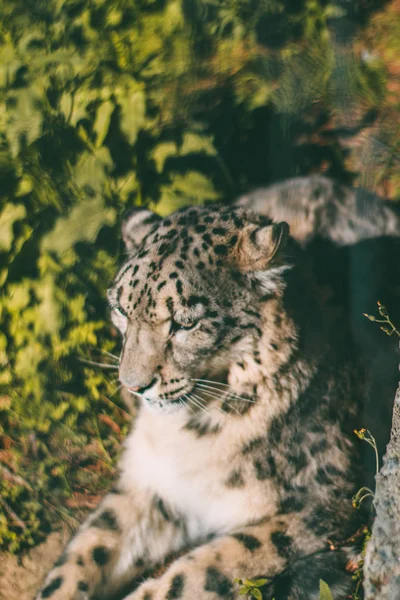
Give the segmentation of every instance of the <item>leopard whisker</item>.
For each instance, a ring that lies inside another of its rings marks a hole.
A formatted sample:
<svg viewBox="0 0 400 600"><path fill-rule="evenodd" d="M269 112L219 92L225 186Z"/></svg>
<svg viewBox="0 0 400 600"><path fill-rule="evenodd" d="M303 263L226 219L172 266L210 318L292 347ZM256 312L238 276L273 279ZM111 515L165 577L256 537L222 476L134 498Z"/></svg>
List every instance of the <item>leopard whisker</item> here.
<svg viewBox="0 0 400 600"><path fill-rule="evenodd" d="M109 369L118 370L118 365L111 365L106 363L102 363L86 359L78 358L79 362L94 366L98 366L104 369Z"/></svg>
<svg viewBox="0 0 400 600"><path fill-rule="evenodd" d="M204 391L205 390L200 390L200 392L210 396L210 399L211 397L213 401L214 399L219 400L221 399L220 396L215 395L211 396L209 393ZM225 416L231 416L225 412L217 403L215 406L219 412ZM192 394L193 395L200 400L200 397L196 395L193 394L193 391ZM201 399L204 400L204 398ZM234 407L229 407L232 408Z"/></svg>
<svg viewBox="0 0 400 600"><path fill-rule="evenodd" d="M223 400L226 396L226 392L225 395L216 393L217 392L212 392L208 390L203 389L197 386L195 386L194 389L195 389L202 393L211 397L213 397L219 400Z"/></svg>
<svg viewBox="0 0 400 600"><path fill-rule="evenodd" d="M217 385L223 386L230 389L231 389L231 386L227 384L222 383L215 381L203 379L193 379L191 380L197 382L201 382L202 383L197 383L196 382L195 387L199 387L201 386L208 389L212 389L219 392L224 393L225 390L221 390L214 386ZM251 402L255 403L257 402L256 400L252 400L248 398L245 398L233 392L229 392L233 398L234 397L235 397L243 401ZM212 383L216 385L213 386L209 386L203 383L202 382Z"/></svg>
<svg viewBox="0 0 400 600"><path fill-rule="evenodd" d="M224 383L213 380L204 379L200 378L195 378L191 380L197 382L211 383L225 387L232 387L228 384Z"/></svg>
<svg viewBox="0 0 400 600"><path fill-rule="evenodd" d="M110 398L114 397L121 389L123 387L122 383L121 385L117 387L117 389L108 397Z"/></svg>
<svg viewBox="0 0 400 600"><path fill-rule="evenodd" d="M216 392L224 393L228 393L231 398L246 402L253 403L257 403L257 400L253 400L249 398L245 398L233 392L229 392L228 390L220 390L217 388L203 384L195 384L195 388L202 389L208 389L212 390Z"/></svg>
<svg viewBox="0 0 400 600"><path fill-rule="evenodd" d="M116 355L104 350L100 349L98 349L99 352L108 356L114 360L118 362L119 362L120 359L121 358Z"/></svg>
<svg viewBox="0 0 400 600"><path fill-rule="evenodd" d="M104 396L105 399L116 407L120 410L126 415L130 418L132 418L132 414L131 414L126 411L120 406L115 402L112 399L113 395L114 397L115 395L122 386L119 387L114 393L109 396Z"/></svg>
<svg viewBox="0 0 400 600"><path fill-rule="evenodd" d="M185 396L193 405L198 407L201 410L207 414L208 412L205 408L199 401L194 399L192 393L191 393L188 395L185 394Z"/></svg>
<svg viewBox="0 0 400 600"><path fill-rule="evenodd" d="M185 394L185 398L187 398L188 402L193 406L198 409L203 410L201 411L206 412L205 408L201 405L201 407L197 401L190 395L190 398L189 395ZM195 412L194 410L193 412Z"/></svg>
<svg viewBox="0 0 400 600"><path fill-rule="evenodd" d="M241 414L237 409L227 402L227 398L229 398L229 393L227 397L222 397L217 394L213 393L215 392L211 392L204 390L199 390L203 393L210 396L211 398L215 398L216 399L221 400L230 408L240 415ZM224 412L223 409L222 412Z"/></svg>
<svg viewBox="0 0 400 600"><path fill-rule="evenodd" d="M194 411L192 407L188 405L189 404L185 402L181 396L179 399L179 403L185 407L186 408L190 410L194 413Z"/></svg>
<svg viewBox="0 0 400 600"><path fill-rule="evenodd" d="M195 398L199 404L204 407L205 413L206 411L209 415L211 411L206 409L205 399L198 395L193 393L193 391L190 392L191 396L194 400Z"/></svg>

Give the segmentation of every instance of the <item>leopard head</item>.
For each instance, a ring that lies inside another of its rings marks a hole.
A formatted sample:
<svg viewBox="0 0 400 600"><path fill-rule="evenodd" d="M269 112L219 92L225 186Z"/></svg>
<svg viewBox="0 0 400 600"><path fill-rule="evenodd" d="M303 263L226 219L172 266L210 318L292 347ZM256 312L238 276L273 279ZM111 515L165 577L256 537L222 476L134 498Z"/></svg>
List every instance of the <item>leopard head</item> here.
<svg viewBox="0 0 400 600"><path fill-rule="evenodd" d="M137 210L124 221L122 231L129 257L120 270L108 295L113 322L123 335L123 347L120 360L119 377L122 384L132 393L141 395L150 407L170 411L180 408L182 399L193 389L196 380L207 377L214 380L226 381L231 365L261 337L263 327L259 306L266 296L278 293L282 286L283 273L288 267L284 251L288 236L287 223L274 224L267 218L239 208L232 209L213 205L208 207L194 207L182 209L164 219L145 209Z"/></svg>

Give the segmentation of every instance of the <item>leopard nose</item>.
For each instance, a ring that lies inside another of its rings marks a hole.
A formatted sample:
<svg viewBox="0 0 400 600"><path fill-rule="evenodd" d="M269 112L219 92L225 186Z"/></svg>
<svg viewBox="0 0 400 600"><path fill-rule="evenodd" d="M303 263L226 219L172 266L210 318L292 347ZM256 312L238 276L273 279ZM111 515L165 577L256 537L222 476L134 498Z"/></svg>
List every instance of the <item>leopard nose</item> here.
<svg viewBox="0 0 400 600"><path fill-rule="evenodd" d="M125 387L130 391L137 393L142 394L146 391L152 387L157 383L157 377L155 376L147 385L141 386L133 386L129 385Z"/></svg>
<svg viewBox="0 0 400 600"><path fill-rule="evenodd" d="M126 388L129 389L127 390L134 392L138 392L140 389L140 387L138 386L131 386Z"/></svg>

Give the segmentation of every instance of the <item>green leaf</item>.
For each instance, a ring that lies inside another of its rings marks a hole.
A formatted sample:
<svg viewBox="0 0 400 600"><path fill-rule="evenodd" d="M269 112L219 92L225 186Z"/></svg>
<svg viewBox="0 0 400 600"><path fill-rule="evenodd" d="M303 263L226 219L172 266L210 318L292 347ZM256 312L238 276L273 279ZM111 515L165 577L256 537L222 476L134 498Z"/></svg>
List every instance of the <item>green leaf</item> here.
<svg viewBox="0 0 400 600"><path fill-rule="evenodd" d="M179 155L178 154L177 146L175 142L169 141L171 142L163 142L157 145L152 151L150 156L152 157L155 162L158 173L162 172L164 168L165 162L168 158Z"/></svg>
<svg viewBox="0 0 400 600"><path fill-rule="evenodd" d="M71 210L68 216L58 219L54 228L51 232L42 238L41 246L42 250L49 251L55 251L59 256L66 252L76 243L80 241L94 242L101 227L105 225L111 225L115 222L116 212L114 208L105 208L103 197L95 197L97 198L83 200Z"/></svg>
<svg viewBox="0 0 400 600"><path fill-rule="evenodd" d="M247 580L246 579L245 584L250 586L253 587L261 587L268 583L268 579L259 579L257 580Z"/></svg>
<svg viewBox="0 0 400 600"><path fill-rule="evenodd" d="M26 216L26 210L24 206L20 204L10 204L5 205L0 215L0 249L7 251L11 249L14 237L13 234L13 229L14 223L22 219Z"/></svg>
<svg viewBox="0 0 400 600"><path fill-rule="evenodd" d="M84 191L90 189L92 193L104 194L104 187L108 184L109 176L109 172L112 168L113 164L109 151L105 146L101 148L85 152L80 156L74 171L75 179L78 186Z"/></svg>
<svg viewBox="0 0 400 600"><path fill-rule="evenodd" d="M118 103L121 109L120 125L123 133L132 146L135 142L140 129L144 126L145 121L146 107L146 97L143 88L133 80L129 80L124 87L120 87L116 88L115 93Z"/></svg>
<svg viewBox="0 0 400 600"><path fill-rule="evenodd" d="M30 288L25 280L22 285L13 284L8 286L8 295L4 300L4 304L9 311L17 313L21 311L29 304L30 300Z"/></svg>
<svg viewBox="0 0 400 600"><path fill-rule="evenodd" d="M334 600L331 592L327 583L321 579L320 580L320 600Z"/></svg>
<svg viewBox="0 0 400 600"><path fill-rule="evenodd" d="M168 141L159 143L150 153L156 164L156 168L159 173L163 172L165 163L168 158L178 156L186 156L192 154L205 154L213 157L216 153L216 150L213 144L213 140L212 136L204 135L194 132L185 132L183 135L182 143L179 149L174 141Z"/></svg>
<svg viewBox="0 0 400 600"><path fill-rule="evenodd" d="M59 330L60 320L60 306L58 300L54 277L49 272L36 286L36 293L39 303L37 310L37 317L35 320L35 327L41 334L46 333L55 333Z"/></svg>
<svg viewBox="0 0 400 600"><path fill-rule="evenodd" d="M9 98L9 107L7 113L7 122L6 133L12 156L17 157L23 146L28 146L34 142L41 136L44 116L40 106L43 101L34 85L32 87L13 90L12 94Z"/></svg>
<svg viewBox="0 0 400 600"><path fill-rule="evenodd" d="M174 173L170 175L171 179L170 185L161 186L161 196L159 202L154 205L150 204L150 208L154 209L161 215L166 215L182 206L202 203L206 201L219 199L219 195L214 188L212 181L202 174L195 171L190 171L182 175Z"/></svg>
<svg viewBox="0 0 400 600"><path fill-rule="evenodd" d="M63 92L59 101L59 107L61 112L68 122L72 116L74 107L74 101L72 95L68 92ZM87 114L85 109L82 114L82 119Z"/></svg>
<svg viewBox="0 0 400 600"><path fill-rule="evenodd" d="M34 186L33 182L31 178L27 176L24 176L19 180L17 189L15 195L17 198L22 197L27 195L31 192L32 192Z"/></svg>
<svg viewBox="0 0 400 600"><path fill-rule="evenodd" d="M89 104L99 100L99 91L95 89L89 89L86 87L82 86L75 91L71 96L68 92L61 97L61 109L66 119L69 119L70 124L76 127L79 121L89 118L88 111Z"/></svg>
<svg viewBox="0 0 400 600"><path fill-rule="evenodd" d="M185 21L182 9L182 4L181 0L173 0L168 2L164 15L163 23L164 31L168 34L172 34L175 29L179 29L185 26Z"/></svg>
<svg viewBox="0 0 400 600"><path fill-rule="evenodd" d="M99 107L97 111L96 118L94 125L94 130L96 134L96 146L99 147L102 145L105 138L108 132L112 114L115 107L114 103L108 100L102 103Z"/></svg>
<svg viewBox="0 0 400 600"><path fill-rule="evenodd" d="M252 597L256 599L257 600L262 600L262 594L260 590L256 588L255 588L253 589L252 589L250 593L251 593Z"/></svg>
<svg viewBox="0 0 400 600"><path fill-rule="evenodd" d="M183 141L181 146L179 150L179 155L187 155L193 153L203 153L212 156L216 154L215 148L213 144L213 137L208 135L200 134L192 132L186 132L183 136Z"/></svg>
<svg viewBox="0 0 400 600"><path fill-rule="evenodd" d="M2 38L2 43L0 49L0 88L6 88L10 86L14 83L17 72L23 64L21 60L18 56L14 47L10 44L4 44L4 40Z"/></svg>

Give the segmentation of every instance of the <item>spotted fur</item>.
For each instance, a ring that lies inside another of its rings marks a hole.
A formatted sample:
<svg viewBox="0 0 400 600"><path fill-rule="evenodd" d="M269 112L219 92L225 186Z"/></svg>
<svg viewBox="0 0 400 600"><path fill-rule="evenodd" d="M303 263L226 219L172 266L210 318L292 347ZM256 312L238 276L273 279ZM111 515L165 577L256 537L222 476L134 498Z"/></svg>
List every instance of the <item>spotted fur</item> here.
<svg viewBox="0 0 400 600"><path fill-rule="evenodd" d="M348 246L364 240L385 236L400 237L400 211L394 202L387 202L368 190L360 187L356 188L348 187L321 175L315 175L307 177L298 177L268 187L255 190L239 198L236 205L267 215L275 220L286 220L290 225L292 235L304 246L318 237L332 241L339 245Z"/></svg>
<svg viewBox="0 0 400 600"><path fill-rule="evenodd" d="M238 199L237 204L248 210L254 210L277 221L286 220L290 226L291 234L304 248L310 266L326 299L324 311L332 316L336 314L338 328L346 326L351 333L357 354L365 366L368 378L364 399L363 425L372 431L376 440L380 455L384 454L390 431L393 400L398 382L399 350L395 340L382 335L380 329L365 319L364 313L375 314L377 300L381 301L388 309L394 323L400 322L400 264L397 258L400 254L400 208L397 202L388 202L366 189L349 187L320 175L290 179L249 193ZM379 398L379 415L377 415L377 398Z"/></svg>
<svg viewBox="0 0 400 600"><path fill-rule="evenodd" d="M118 484L72 539L61 562L50 572L37 599L80 600L108 594L143 575L175 553L181 553L160 577L147 579L128 596L129 600L211 600L240 598L234 578L267 577L264 598L274 597L275 581L282 594L276 598L317 598L318 568L332 584L336 599L344 596L348 583L335 572L336 559L331 561L335 577L329 575L324 558L332 542L345 539L354 527L350 498L357 488L357 453L351 431L358 419L360 378L346 331L334 327L299 246L288 234L287 223L274 223L268 218L244 209L209 206L182 209L164 220L145 210L135 212L124 222L123 235L130 253L108 294L113 321L124 337L118 376L125 387L140 399L140 409L122 457ZM307 596L294 595L292 574L300 574L307 560L311 579L317 583Z"/></svg>

